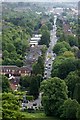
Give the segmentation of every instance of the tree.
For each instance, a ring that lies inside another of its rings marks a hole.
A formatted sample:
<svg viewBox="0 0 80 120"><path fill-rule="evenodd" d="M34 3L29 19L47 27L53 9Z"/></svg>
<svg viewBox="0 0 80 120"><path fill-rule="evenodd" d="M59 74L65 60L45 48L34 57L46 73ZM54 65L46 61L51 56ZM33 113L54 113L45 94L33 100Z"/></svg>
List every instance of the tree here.
<svg viewBox="0 0 80 120"><path fill-rule="evenodd" d="M51 116L57 116L59 113L59 109L60 107L67 98L67 92L68 94L67 87L64 81L59 78L55 77L53 78L51 78L42 82L41 85L41 87L40 88L43 93L42 98L42 102L44 109L44 110L46 114L46 115Z"/></svg>
<svg viewBox="0 0 80 120"><path fill-rule="evenodd" d="M60 115L61 113L60 118L63 118L65 120L69 120L67 119L71 120L75 119L76 120L76 116L77 110L79 107L79 103L75 100L73 100L69 98L67 101L66 99L64 103L60 108L60 113L61 111Z"/></svg>
<svg viewBox="0 0 80 120"><path fill-rule="evenodd" d="M78 74L80 73L77 71L73 71L75 72L70 72L66 78L65 80L68 87L68 91L70 91L68 93L69 97L74 98L74 92L76 85L76 84L80 84L80 78ZM78 94L80 93L75 93Z"/></svg>
<svg viewBox="0 0 80 120"><path fill-rule="evenodd" d="M30 89L30 95L33 95L35 99L38 98L39 92L39 84L37 79L36 76L32 76L31 78Z"/></svg>
<svg viewBox="0 0 80 120"><path fill-rule="evenodd" d="M68 74L72 71L75 71L77 68L77 64L76 66L77 62L76 59L72 58L70 58L66 59L63 63L61 63L58 69L58 77L62 78L62 79L66 78Z"/></svg>
<svg viewBox="0 0 80 120"><path fill-rule="evenodd" d="M67 42L63 41L64 42L59 42L54 46L53 51L57 54L58 54L62 51L59 51L63 48L67 49L65 51L67 50L68 51L71 49L69 44Z"/></svg>
<svg viewBox="0 0 80 120"><path fill-rule="evenodd" d="M41 74L42 72L41 68L39 63L34 63L33 66L32 70L32 74L37 75L37 74Z"/></svg>
<svg viewBox="0 0 80 120"><path fill-rule="evenodd" d="M75 99L80 103L80 83L77 83L75 86L73 97ZM80 79L80 78L79 77L79 79Z"/></svg>
<svg viewBox="0 0 80 120"><path fill-rule="evenodd" d="M10 52L15 51L15 47L12 43L8 43L7 46L7 51Z"/></svg>
<svg viewBox="0 0 80 120"><path fill-rule="evenodd" d="M51 22L47 22L46 24L48 28L49 31L53 29L52 23Z"/></svg>
<svg viewBox="0 0 80 120"><path fill-rule="evenodd" d="M36 80L37 78L39 89L40 87L40 85L43 80L43 78L41 74L39 74L36 76Z"/></svg>
<svg viewBox="0 0 80 120"><path fill-rule="evenodd" d="M78 106L76 116L78 120L80 119L80 104L79 107Z"/></svg>
<svg viewBox="0 0 80 120"><path fill-rule="evenodd" d="M21 89L26 88L24 89L29 90L31 79L31 77L29 76L21 76L20 78L20 82L19 83L21 87Z"/></svg>
<svg viewBox="0 0 80 120"><path fill-rule="evenodd" d="M23 61L19 59L16 60L16 65L19 67L23 66Z"/></svg>
<svg viewBox="0 0 80 120"><path fill-rule="evenodd" d="M43 45L41 49L42 55L44 57L47 49L46 45Z"/></svg>
<svg viewBox="0 0 80 120"><path fill-rule="evenodd" d="M20 107L19 100L18 102L16 96L13 95L15 94L9 93L5 93L5 91L2 95L2 100L3 98L2 105L2 118L5 119L10 119L8 120L13 119L19 119L19 120L25 117L20 111Z"/></svg>
<svg viewBox="0 0 80 120"><path fill-rule="evenodd" d="M49 47L50 37L50 32L48 30L44 30L42 33L42 36L40 41L39 42L40 45L47 45L45 46Z"/></svg>
<svg viewBox="0 0 80 120"><path fill-rule="evenodd" d="M39 56L38 59L38 63L40 66L42 74L43 74L44 70L44 60L42 56Z"/></svg>
<svg viewBox="0 0 80 120"><path fill-rule="evenodd" d="M67 51L67 48L63 47L62 47L59 52L58 54L60 54L58 55L62 54Z"/></svg>
<svg viewBox="0 0 80 120"><path fill-rule="evenodd" d="M7 77L3 75L2 76L2 92L9 92L11 90L10 87L9 81Z"/></svg>
<svg viewBox="0 0 80 120"><path fill-rule="evenodd" d="M75 37L72 35L68 35L67 38L67 40L71 47L72 46L78 46L78 41L77 37Z"/></svg>
<svg viewBox="0 0 80 120"><path fill-rule="evenodd" d="M70 51L65 51L63 54L64 57L68 57L69 58L70 57L75 58L74 53Z"/></svg>
<svg viewBox="0 0 80 120"><path fill-rule="evenodd" d="M48 27L44 24L43 24L40 29L40 32L43 33L43 31L49 30L48 29Z"/></svg>
<svg viewBox="0 0 80 120"><path fill-rule="evenodd" d="M4 21L3 25L7 27L4 29L3 30L3 39L2 43L3 49L3 54L2 59L3 59L2 63L5 65L14 65L16 64L17 66L21 66L23 65L22 61L24 58L26 50L28 46L28 38L30 37L29 33L26 33L26 30L23 28L19 26L17 27L10 22L6 22L6 24ZM22 59L21 57L22 55Z"/></svg>
<svg viewBox="0 0 80 120"><path fill-rule="evenodd" d="M54 26L54 18L50 18L49 22L50 21Z"/></svg>
<svg viewBox="0 0 80 120"><path fill-rule="evenodd" d="M16 60L18 55L17 55L16 51L12 51L9 55L9 58L12 60ZM12 62L12 61L11 60L11 62Z"/></svg>
<svg viewBox="0 0 80 120"><path fill-rule="evenodd" d="M36 75L39 74L43 75L44 69L44 61L42 56L40 56L39 58L38 56L38 61L37 62L33 64L33 68L32 73Z"/></svg>
<svg viewBox="0 0 80 120"><path fill-rule="evenodd" d="M60 64L64 62L66 58L62 56L57 56L54 61L52 67L51 76L53 77L57 77L59 72L58 71Z"/></svg>
<svg viewBox="0 0 80 120"><path fill-rule="evenodd" d="M3 51L3 56L1 57L6 58L4 57L8 58L9 56L9 52L6 50Z"/></svg>
<svg viewBox="0 0 80 120"><path fill-rule="evenodd" d="M75 46L74 45L71 49L71 50L74 54L77 58L78 56L77 57L79 49L79 48Z"/></svg>

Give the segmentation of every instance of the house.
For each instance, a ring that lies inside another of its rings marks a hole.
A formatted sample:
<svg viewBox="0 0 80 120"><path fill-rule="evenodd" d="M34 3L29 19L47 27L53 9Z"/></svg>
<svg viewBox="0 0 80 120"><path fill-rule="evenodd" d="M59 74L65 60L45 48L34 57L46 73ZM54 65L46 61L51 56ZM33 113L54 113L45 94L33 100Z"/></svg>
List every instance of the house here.
<svg viewBox="0 0 80 120"><path fill-rule="evenodd" d="M5 65L7 66L0 66L0 74L8 75L19 76L26 75L30 75L31 73L31 69L25 66L21 67L18 67L14 65L15 66L9 65Z"/></svg>
<svg viewBox="0 0 80 120"><path fill-rule="evenodd" d="M21 67L13 66L9 66L11 65L7 66L0 66L0 74L3 74L7 76L10 82L10 85L11 89L17 91L17 90L19 86L20 75L21 76L30 75L31 73L31 69L26 66Z"/></svg>
<svg viewBox="0 0 80 120"><path fill-rule="evenodd" d="M20 78L18 77L10 76L9 78L10 86L12 90L17 91L19 86L19 82Z"/></svg>
<svg viewBox="0 0 80 120"><path fill-rule="evenodd" d="M30 42L30 46L34 46L32 45L37 46L39 41L41 40L41 36L43 35L40 34L37 34L33 35L32 39L31 37L29 44Z"/></svg>
<svg viewBox="0 0 80 120"><path fill-rule="evenodd" d="M38 45L38 41L39 42L41 38L39 37L32 37L30 40L30 46L35 45L33 46Z"/></svg>

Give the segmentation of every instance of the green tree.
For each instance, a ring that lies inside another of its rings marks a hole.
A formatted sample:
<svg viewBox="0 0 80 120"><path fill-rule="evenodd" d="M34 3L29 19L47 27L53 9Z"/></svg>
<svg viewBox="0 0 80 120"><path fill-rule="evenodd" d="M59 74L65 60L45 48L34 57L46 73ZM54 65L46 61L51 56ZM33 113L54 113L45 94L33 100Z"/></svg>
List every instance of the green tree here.
<svg viewBox="0 0 80 120"><path fill-rule="evenodd" d="M39 74L43 75L44 69L44 61L42 56L39 57L37 62L33 64L33 69L32 73L36 75Z"/></svg>
<svg viewBox="0 0 80 120"><path fill-rule="evenodd" d="M33 98L38 98L39 92L39 82L37 78L35 77L37 76L33 76L31 77L30 90L30 95L33 95L35 97Z"/></svg>
<svg viewBox="0 0 80 120"><path fill-rule="evenodd" d="M74 53L70 51L65 51L63 54L64 57L68 57L69 58L70 57L75 58Z"/></svg>
<svg viewBox="0 0 80 120"><path fill-rule="evenodd" d="M40 41L39 42L40 45L47 45L45 46L49 47L50 37L50 32L48 30L44 30L42 33L42 36Z"/></svg>
<svg viewBox="0 0 80 120"><path fill-rule="evenodd" d="M21 76L20 79L19 83L21 87L21 89L25 88L25 90L29 90L31 80L31 76Z"/></svg>
<svg viewBox="0 0 80 120"><path fill-rule="evenodd" d="M44 57L47 49L46 45L43 45L41 49L42 55Z"/></svg>
<svg viewBox="0 0 80 120"><path fill-rule="evenodd" d="M58 71L60 64L64 62L66 58L62 56L57 56L54 61L52 67L51 76L53 77L57 77L59 72Z"/></svg>
<svg viewBox="0 0 80 120"><path fill-rule="evenodd" d="M79 107L78 106L76 116L78 120L80 119L80 104Z"/></svg>
<svg viewBox="0 0 80 120"><path fill-rule="evenodd" d="M49 31L53 29L52 23L51 22L47 22L46 24L48 28Z"/></svg>
<svg viewBox="0 0 80 120"><path fill-rule="evenodd" d="M40 29L40 32L43 33L43 31L49 30L48 29L48 27L44 24L43 24Z"/></svg>
<svg viewBox="0 0 80 120"><path fill-rule="evenodd" d="M19 67L23 66L23 61L19 59L16 60L16 65Z"/></svg>
<svg viewBox="0 0 80 120"><path fill-rule="evenodd" d="M3 62L2 60L2 65L11 65L11 59L9 58L4 58Z"/></svg>
<svg viewBox="0 0 80 120"><path fill-rule="evenodd" d="M75 119L76 120L76 115L78 107L79 109L79 104L76 100L68 99L68 101L67 99L61 107L60 106L60 111L61 113L60 118L63 118L65 120L69 120L67 119L71 120Z"/></svg>
<svg viewBox="0 0 80 120"><path fill-rule="evenodd" d="M54 46L53 51L57 54L58 54L62 51L59 51L63 48L67 49L65 51L67 50L68 51L71 49L69 44L67 42L63 41L64 42L59 42Z"/></svg>
<svg viewBox="0 0 80 120"><path fill-rule="evenodd" d="M40 88L40 84L43 80L43 78L41 74L39 74L36 76L36 80L37 78L39 88Z"/></svg>
<svg viewBox="0 0 80 120"><path fill-rule="evenodd" d="M75 86L73 97L75 99L80 103L80 83L77 83ZM79 77L79 79L80 79L80 78Z"/></svg>
<svg viewBox="0 0 80 120"><path fill-rule="evenodd" d="M70 58L66 59L63 63L61 63L58 69L58 77L62 78L62 79L66 78L68 74L72 71L75 71L77 68L77 64L76 66L77 62L76 59L72 58Z"/></svg>
<svg viewBox="0 0 80 120"><path fill-rule="evenodd" d="M8 43L7 46L7 51L10 52L15 51L15 47L14 44L10 43Z"/></svg>
<svg viewBox="0 0 80 120"><path fill-rule="evenodd" d="M70 91L68 93L69 97L73 98L74 91L77 83L78 85L80 82L80 78L78 74L79 74L78 71L73 71L75 72L70 72L66 78L65 80L68 87L68 91ZM78 93L77 92L77 94L78 94Z"/></svg>
<svg viewBox="0 0 80 120"><path fill-rule="evenodd" d="M42 98L42 102L44 109L44 110L46 114L46 115L51 116L57 116L59 113L59 109L60 107L67 98L67 92L68 94L67 87L64 81L59 78L55 77L53 78L51 78L47 80L42 82L41 84L41 88L40 88L43 93Z"/></svg>
<svg viewBox="0 0 80 120"><path fill-rule="evenodd" d="M2 95L2 100L3 98L2 105L2 118L5 119L10 119L8 120L15 119L19 119L19 120L23 118L24 118L24 116L20 111L20 106L19 102L16 97L17 96L13 96L15 95L11 93L5 93L5 91Z"/></svg>
<svg viewBox="0 0 80 120"><path fill-rule="evenodd" d="M78 46L78 41L77 37L75 37L72 35L68 35L67 38L67 40L71 47L72 46Z"/></svg>
<svg viewBox="0 0 80 120"><path fill-rule="evenodd" d="M41 69L39 64L38 63L34 63L32 67L32 74L36 75L41 73Z"/></svg>
<svg viewBox="0 0 80 120"><path fill-rule="evenodd" d="M8 58L9 56L9 52L6 50L3 51L3 56L1 57L6 58L4 57Z"/></svg>
<svg viewBox="0 0 80 120"><path fill-rule="evenodd" d="M10 84L8 78L6 76L2 75L2 92L8 92L12 89L10 89Z"/></svg>

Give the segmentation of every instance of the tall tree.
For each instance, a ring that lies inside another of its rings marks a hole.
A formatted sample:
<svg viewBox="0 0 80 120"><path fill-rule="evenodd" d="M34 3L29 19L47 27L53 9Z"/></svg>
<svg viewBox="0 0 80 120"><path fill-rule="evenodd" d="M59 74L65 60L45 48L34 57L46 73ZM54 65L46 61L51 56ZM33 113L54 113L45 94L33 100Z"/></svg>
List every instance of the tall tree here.
<svg viewBox="0 0 80 120"><path fill-rule="evenodd" d="M75 99L80 103L80 83L77 83L75 86L73 97Z"/></svg>
<svg viewBox="0 0 80 120"><path fill-rule="evenodd" d="M8 78L6 76L2 75L2 92L8 92L12 89L10 89L10 84Z"/></svg>
<svg viewBox="0 0 80 120"><path fill-rule="evenodd" d="M61 115L60 116L62 119L67 120L69 119L70 120L76 119L74 120L78 119L76 117L78 107L79 109L79 104L76 100L68 99L67 99L60 108Z"/></svg>
<svg viewBox="0 0 80 120"><path fill-rule="evenodd" d="M44 109L44 110L46 114L46 115L51 116L55 116L59 114L59 108L68 97L67 96L68 90L67 92L67 87L64 81L59 78L55 77L53 78L51 78L42 82L41 84L41 88L40 88L43 93L42 98L42 102Z"/></svg>
<svg viewBox="0 0 80 120"><path fill-rule="evenodd" d="M38 78L37 80L36 76L32 76L31 78L30 89L30 95L33 95L35 97L33 98L38 98L39 92L39 87Z"/></svg>
<svg viewBox="0 0 80 120"><path fill-rule="evenodd" d="M48 30L44 30L42 33L42 36L40 41L39 42L40 45L47 45L45 46L49 47L50 37L50 32Z"/></svg>
<svg viewBox="0 0 80 120"><path fill-rule="evenodd" d="M80 78L78 74L79 74L78 71L73 71L75 72L70 72L66 78L65 80L68 87L68 92L69 90L68 94L70 98L71 97L73 100L74 96L73 98L74 94L74 90L76 89L76 84L80 84ZM80 93L76 93L76 95L78 94Z"/></svg>

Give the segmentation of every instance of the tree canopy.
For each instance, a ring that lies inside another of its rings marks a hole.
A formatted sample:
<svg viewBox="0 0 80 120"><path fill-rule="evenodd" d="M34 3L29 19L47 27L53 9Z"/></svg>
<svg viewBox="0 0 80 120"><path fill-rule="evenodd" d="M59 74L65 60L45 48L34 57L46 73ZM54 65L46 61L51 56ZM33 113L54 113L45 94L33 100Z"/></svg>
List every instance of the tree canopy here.
<svg viewBox="0 0 80 120"><path fill-rule="evenodd" d="M59 78L55 77L53 78L51 78L42 82L41 84L41 88L40 88L43 94L42 97L42 104L43 104L46 115L51 116L57 116L59 112L59 110L58 112L59 108L68 97L67 94L68 92L67 87L64 81Z"/></svg>

